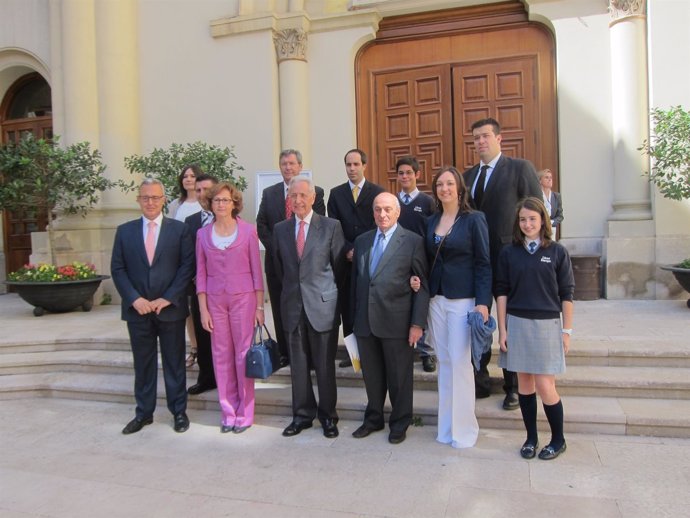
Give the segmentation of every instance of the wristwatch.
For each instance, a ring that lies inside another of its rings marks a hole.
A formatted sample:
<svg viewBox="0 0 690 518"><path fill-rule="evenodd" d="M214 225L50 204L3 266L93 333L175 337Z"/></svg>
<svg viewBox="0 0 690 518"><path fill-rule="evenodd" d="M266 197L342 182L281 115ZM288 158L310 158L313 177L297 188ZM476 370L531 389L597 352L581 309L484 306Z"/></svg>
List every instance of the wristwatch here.
<svg viewBox="0 0 690 518"><path fill-rule="evenodd" d="M562 329L562 332L563 334L572 335L573 329Z"/></svg>

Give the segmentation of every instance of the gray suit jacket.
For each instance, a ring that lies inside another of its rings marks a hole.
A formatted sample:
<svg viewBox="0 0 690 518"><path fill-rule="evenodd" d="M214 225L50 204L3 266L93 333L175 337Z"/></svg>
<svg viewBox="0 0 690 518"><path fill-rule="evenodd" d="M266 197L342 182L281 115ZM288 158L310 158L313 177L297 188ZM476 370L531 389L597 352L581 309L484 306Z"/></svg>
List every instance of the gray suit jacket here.
<svg viewBox="0 0 690 518"><path fill-rule="evenodd" d="M355 240L351 282L354 323L354 333L358 336L367 336L371 334L379 338L391 338L408 339L410 325L415 325L426 329L429 300L427 277L428 266L423 238L415 233L407 230L399 224L385 250L373 275L369 274L370 256L377 230L364 233ZM422 281L420 290L415 294L410 287L409 280L412 275L419 276Z"/></svg>
<svg viewBox="0 0 690 518"><path fill-rule="evenodd" d="M303 309L312 327L319 332L329 331L339 326L338 289L337 281L343 278L342 272L345 265L345 242L340 222L320 215L314 212L307 235L302 258L298 259L296 248L296 220L294 216L288 220L281 221L274 226L272 248L275 271L282 284L281 301L281 315L285 332L292 332L297 326Z"/></svg>

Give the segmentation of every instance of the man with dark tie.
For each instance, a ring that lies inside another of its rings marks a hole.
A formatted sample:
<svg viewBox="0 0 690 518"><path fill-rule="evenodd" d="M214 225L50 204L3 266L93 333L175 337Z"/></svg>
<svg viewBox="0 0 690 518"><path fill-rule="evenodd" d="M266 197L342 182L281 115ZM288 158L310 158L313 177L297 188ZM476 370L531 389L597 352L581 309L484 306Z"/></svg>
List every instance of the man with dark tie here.
<svg viewBox="0 0 690 518"><path fill-rule="evenodd" d="M429 195L420 191L417 187L417 182L421 174L420 166L416 158L412 156L403 156L396 161L397 180L401 190L398 194L401 205L401 211L398 223L404 228L416 233L424 238L426 233L426 226L427 218L437 210L434 199ZM424 372L434 372L436 368L436 361L432 347L425 342L426 333L417 344L417 346L422 362Z"/></svg>
<svg viewBox="0 0 690 518"><path fill-rule="evenodd" d="M197 362L199 371L196 383L188 388L188 394L197 395L216 388L216 383L213 364L210 333L203 328L201 321L199 304L194 282L192 282L190 291L191 297L191 311L197 343ZM218 181L215 177L201 173L195 180L195 188L197 199L202 207L201 211L187 217L184 222L189 226L195 241L198 230L213 222L213 214L208 206L207 193ZM195 260L194 272L196 272L196 262Z"/></svg>
<svg viewBox="0 0 690 518"><path fill-rule="evenodd" d="M470 203L472 207L484 213L488 226L491 263L495 298L495 285L498 257L502 248L512 242L512 234L517 202L528 196L541 198L542 192L534 166L527 160L507 157L501 153L501 144L502 138L500 124L493 117L476 121L471 127L475 148L480 158L480 163L465 171L463 175L470 194ZM490 396L490 381L488 367L491 356L491 349L481 359L480 370L475 372L476 397L481 398ZM504 369L504 390L506 394L503 404L504 410L513 410L519 408L516 374Z"/></svg>
<svg viewBox="0 0 690 518"><path fill-rule="evenodd" d="M159 180L145 179L140 186L137 199L142 211L142 217L119 226L116 231L111 262L111 272L114 283L122 299L122 319L127 322L134 363L136 412L135 417L122 429L123 434L135 433L152 423L156 402L158 363L157 354L159 342L165 383L167 405L174 418L174 431L183 432L189 428L189 420L186 414L187 401L185 359L185 320L188 314L187 289L193 274L194 260L194 243L190 230L184 223L163 217L162 210L165 200L164 186Z"/></svg>
<svg viewBox="0 0 690 518"><path fill-rule="evenodd" d="M335 358L337 347L339 319L338 304L339 281L346 263L344 259L344 239L340 224L337 220L321 216L312 209L317 195L313 182L306 175L297 175L290 180L289 191L292 213L290 218L275 225L273 232L274 267L282 286L281 302L282 320L290 354L293 420L283 431L284 436L291 437L312 426L313 419L318 416L325 438L338 437L336 404L337 396L335 373ZM318 388L318 405L313 391L309 366L314 367Z"/></svg>
<svg viewBox="0 0 690 518"><path fill-rule="evenodd" d="M373 208L377 229L362 234L355 240L352 270L352 293L354 332L357 340L368 401L363 424L351 434L356 438L363 438L374 432L384 428L384 406L387 392L392 406L389 420L389 443L398 444L405 440L407 429L412 421L413 405L413 372L414 346L421 337L426 326L429 301L426 252L423 238L399 225L400 205L396 196L389 193L382 193L375 198ZM410 288L409 281L412 276L420 276L422 288L416 293Z"/></svg>
<svg viewBox="0 0 690 518"><path fill-rule="evenodd" d="M348 181L332 189L329 196L327 208L329 217L339 220L342 227L346 242L346 260L352 261L355 239L360 235L376 227L372 210L373 199L385 190L382 187L366 180L365 175L367 160L365 152L359 149L351 149L345 155L344 160ZM344 336L351 335L353 330L350 299L350 291L346 289L340 293L340 307L342 318ZM347 267L343 280L343 286L349 286L351 273ZM352 366L349 358L340 363L341 367Z"/></svg>
<svg viewBox="0 0 690 518"><path fill-rule="evenodd" d="M276 274L273 262L272 237L274 226L279 222L292 217L292 211L287 193L290 179L302 172L302 155L298 150L287 149L280 152L279 165L283 181L264 189L256 220L257 232L260 240L265 249L265 270L276 338L281 354L281 365L287 365L289 361L288 349L282 322L280 302L281 287L280 280ZM318 215L325 215L324 192L322 188L315 186L315 200L312 208Z"/></svg>

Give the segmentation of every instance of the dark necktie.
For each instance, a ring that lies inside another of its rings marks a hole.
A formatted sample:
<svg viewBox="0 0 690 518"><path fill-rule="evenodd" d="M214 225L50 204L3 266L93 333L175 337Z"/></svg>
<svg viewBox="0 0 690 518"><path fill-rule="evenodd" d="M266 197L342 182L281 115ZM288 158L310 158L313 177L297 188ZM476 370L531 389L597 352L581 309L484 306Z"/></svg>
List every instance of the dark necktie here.
<svg viewBox="0 0 690 518"><path fill-rule="evenodd" d="M404 204L407 205L410 203L411 199L410 195L406 193L403 200Z"/></svg>
<svg viewBox="0 0 690 518"><path fill-rule="evenodd" d="M212 222L213 218L213 213L208 211L202 210L201 213L202 227L206 226L207 225Z"/></svg>
<svg viewBox="0 0 690 518"><path fill-rule="evenodd" d="M537 247L537 243L535 241L531 241L528 246L530 254L534 254L534 251L535 253Z"/></svg>
<svg viewBox="0 0 690 518"><path fill-rule="evenodd" d="M476 208L479 209L481 208L484 192L485 188L484 187L486 180L486 173L489 167L488 165L481 166L481 171L477 182L475 188L474 196L473 196Z"/></svg>

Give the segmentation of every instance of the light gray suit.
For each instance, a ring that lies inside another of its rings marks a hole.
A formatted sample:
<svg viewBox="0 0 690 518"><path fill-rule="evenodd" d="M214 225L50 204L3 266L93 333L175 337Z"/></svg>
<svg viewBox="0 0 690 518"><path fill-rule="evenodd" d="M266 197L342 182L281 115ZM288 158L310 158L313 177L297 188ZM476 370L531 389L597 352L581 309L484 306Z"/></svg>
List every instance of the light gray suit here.
<svg viewBox="0 0 690 518"><path fill-rule="evenodd" d="M384 424L383 410L387 391L391 401L392 410L389 421L390 431L404 432L412 420L413 368L414 350L408 343L409 331L412 324L426 329L429 300L427 277L427 261L423 239L416 233L406 230L398 224L373 274L369 273L371 252L377 231L370 231L358 237L355 241L352 271L352 294L354 322L354 332L357 337L368 401L363 425L372 430L381 429ZM411 290L409 280L412 275L421 277L421 288L416 294Z"/></svg>
<svg viewBox="0 0 690 518"><path fill-rule="evenodd" d="M339 290L338 279L342 279L345 262L345 241L340 223L336 220L313 213L306 237L302 259L298 258L296 247L296 229L297 221L295 217L277 223L273 230L273 264L282 284L281 303L281 314L290 356L293 406L293 422L300 424L313 421L317 414L322 424L327 420L337 421L336 405L337 395L335 376L335 357L337 349L339 318L338 296ZM316 372L319 395L318 408L313 392L310 373L310 364Z"/></svg>

